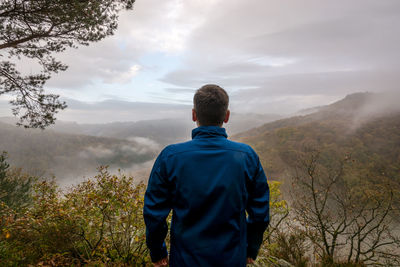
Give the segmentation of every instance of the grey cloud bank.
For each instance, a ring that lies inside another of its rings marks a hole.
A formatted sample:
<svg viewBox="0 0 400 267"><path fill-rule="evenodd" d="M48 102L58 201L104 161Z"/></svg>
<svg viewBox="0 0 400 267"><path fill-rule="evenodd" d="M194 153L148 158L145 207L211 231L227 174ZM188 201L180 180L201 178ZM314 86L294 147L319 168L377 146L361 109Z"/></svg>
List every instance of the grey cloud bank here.
<svg viewBox="0 0 400 267"><path fill-rule="evenodd" d="M163 81L178 86L195 86L212 81L228 88L234 88L237 107L251 103L254 109L265 112L272 111L267 107L279 107L284 112L293 112L293 99L297 99L299 103L296 108L305 103L313 105L326 104L352 92L369 91L377 92L399 90L400 54L398 50L400 43L400 2L395 0L381 1L257 1L256 0L219 2L208 16L208 20L191 35L184 63L181 68L164 75Z"/></svg>
<svg viewBox="0 0 400 267"><path fill-rule="evenodd" d="M99 102L89 103L79 101L70 99L65 100L69 106L67 109L59 114L58 119L66 121L76 121L80 123L105 123L119 121L121 122L126 121L135 121L159 119L172 118L180 119L185 118L189 119L191 110L191 106L187 105L154 103L134 102L115 100L108 100Z"/></svg>
<svg viewBox="0 0 400 267"><path fill-rule="evenodd" d="M98 43L60 54L59 58L70 66L68 70L52 78L48 84L48 89L67 99L69 108L59 114L58 119L92 123L119 121L129 121L190 116L191 100L195 89L207 83L221 84L231 96L231 108L236 112L289 114L305 108L329 104L353 92L369 92L399 91L400 77L400 0L343 0L331 1L309 0L267 0L263 1L255 0L174 0L168 1L142 0L136 2L134 10L121 15L118 30L114 36ZM4 105L0 105L0 115L9 115ZM95 102L106 98L127 100L111 100ZM91 98L93 103L83 102ZM153 88L149 83L157 83ZM156 104L159 102L172 104Z"/></svg>

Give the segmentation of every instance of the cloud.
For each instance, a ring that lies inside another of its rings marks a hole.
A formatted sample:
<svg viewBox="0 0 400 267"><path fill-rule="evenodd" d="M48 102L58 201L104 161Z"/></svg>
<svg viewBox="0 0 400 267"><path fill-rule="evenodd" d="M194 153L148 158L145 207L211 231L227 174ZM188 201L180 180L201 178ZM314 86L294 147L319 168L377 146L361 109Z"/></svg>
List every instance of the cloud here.
<svg viewBox="0 0 400 267"><path fill-rule="evenodd" d="M161 149L162 148L160 144L153 140L145 137L132 136L128 138L127 139L127 140L132 141L140 145L140 148L135 148L139 154L154 153L158 153Z"/></svg>
<svg viewBox="0 0 400 267"><path fill-rule="evenodd" d="M119 72L112 69L109 69L105 71L107 77L109 77L109 79L105 80L105 82L110 83L126 83L130 81L134 76L136 76L141 68L141 66L139 65L132 65L127 71L123 72Z"/></svg>
<svg viewBox="0 0 400 267"><path fill-rule="evenodd" d="M96 81L108 83L123 83L129 81L138 72L138 67L145 68L150 66L143 66L142 57L150 53L177 53L185 49L187 40L192 30L205 18L201 16L204 9L209 8L212 1L193 1L188 2L180 0L165 1L148 0L136 2L132 11L125 11L120 14L118 30L114 34L97 43L93 43L86 47L79 47L79 49L70 49L56 57L69 66L68 70L52 77L46 86L57 88L70 89L79 89ZM187 8L192 9L189 13Z"/></svg>
<svg viewBox="0 0 400 267"><path fill-rule="evenodd" d="M88 103L86 102L70 99L64 99L68 104L68 108L58 113L56 118L66 121L75 121L81 123L104 123L116 121L136 121L156 119L176 118L174 119L190 118L192 105L174 104L148 103L144 102L132 102L113 99L97 102Z"/></svg>
<svg viewBox="0 0 400 267"><path fill-rule="evenodd" d="M325 101L337 99L349 93L359 91L375 91L398 90L400 78L397 74L400 69L400 55L397 50L400 42L400 2L395 0L381 1L365 0L347 1L258 1L254 0L244 1L235 0L231 1L221 1L211 10L205 23L193 31L187 45L187 51L180 68L168 72L161 80L178 87L188 87L197 88L205 83L219 83L232 94L232 100L236 105L252 103L253 108L264 112L269 111L269 107L280 105L282 111L292 111L293 101L284 102L289 99L311 104L311 99Z"/></svg>

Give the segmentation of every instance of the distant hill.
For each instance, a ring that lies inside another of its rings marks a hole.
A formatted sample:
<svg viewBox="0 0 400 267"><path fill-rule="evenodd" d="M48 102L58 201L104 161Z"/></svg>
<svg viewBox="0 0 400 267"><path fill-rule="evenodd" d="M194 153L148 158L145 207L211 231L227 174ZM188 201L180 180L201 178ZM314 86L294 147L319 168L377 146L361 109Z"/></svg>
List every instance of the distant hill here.
<svg viewBox="0 0 400 267"><path fill-rule="evenodd" d="M153 160L163 147L169 144L189 140L191 136L191 130L196 126L190 119L184 120L151 120L135 122L119 122L103 124L80 124L72 122L57 121L56 125L44 130L25 129L14 126L15 122L13 118L2 117L0 121L0 151L7 151L9 155L9 161L13 166L20 167L32 174L41 176L45 175L49 176L54 175L65 184L88 175L92 175L100 165L108 165L115 169L120 168L126 171L133 172L142 179L147 177L150 166L147 162ZM228 133L233 133L261 125L266 122L280 117L276 115L240 114L233 114L228 127Z"/></svg>
<svg viewBox="0 0 400 267"><path fill-rule="evenodd" d="M396 96L384 94L358 93L347 96L343 99L330 105L318 107L317 111L307 115L293 117L272 122L239 134L235 135L233 139L248 143L258 152L264 167L271 179L290 182L291 175L290 170L297 158L298 152L302 151L309 146L316 147L323 152L327 162L333 158L343 158L345 154L351 155L352 160L351 169L347 172L350 176L372 180L376 182L393 181L400 185L400 107L397 103L400 99Z"/></svg>
<svg viewBox="0 0 400 267"><path fill-rule="evenodd" d="M123 140L114 138L96 137L84 135L58 133L52 130L37 130L20 128L6 123L0 123L0 151L7 151L9 155L9 162L14 166L23 168L23 170L34 175L45 176L56 175L57 180L65 180L61 182L68 184L68 180L80 179L84 176L96 172L96 168L101 165L108 165L112 168L121 168L130 170L139 164L142 164L153 159L160 148L158 145L134 141Z"/></svg>
<svg viewBox="0 0 400 267"><path fill-rule="evenodd" d="M159 144L161 146L165 146L169 144L186 141L191 139L191 130L197 126L192 120L189 113L186 120L175 119L146 120L134 122L116 122L100 124L82 124L74 122L56 121L56 124L49 127L49 129L62 133L73 134L77 134L131 140L136 140L147 141ZM275 114L244 114L232 113L229 123L224 126L230 136L281 118L282 116ZM0 121L9 124L16 124L16 119L8 117L0 117Z"/></svg>
<svg viewBox="0 0 400 267"><path fill-rule="evenodd" d="M137 140L139 137L143 142L143 138L151 142L154 142L162 146L174 143L186 141L191 139L191 130L197 126L192 120L189 113L187 120L175 119L151 120L146 120L135 122L117 122L102 124L86 124L70 123L61 121L57 121L55 125L50 128L58 132L77 134L81 134L131 140ZM232 135L261 125L268 122L282 118L282 116L271 114L242 114L232 113L230 121L225 126L229 135Z"/></svg>

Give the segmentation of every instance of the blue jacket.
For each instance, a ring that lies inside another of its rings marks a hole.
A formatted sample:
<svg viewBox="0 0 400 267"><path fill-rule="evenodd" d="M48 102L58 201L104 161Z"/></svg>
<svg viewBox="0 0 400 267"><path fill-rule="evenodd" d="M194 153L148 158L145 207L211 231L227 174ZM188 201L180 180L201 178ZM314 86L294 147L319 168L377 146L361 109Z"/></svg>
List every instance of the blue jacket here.
<svg viewBox="0 0 400 267"><path fill-rule="evenodd" d="M160 153L153 167L149 180L144 202L144 216L146 227L146 240L153 263L169 255L164 240L168 231L166 219L172 208L173 211L170 235L171 240L170 255L170 266L185 267L206 266L246 266L246 257L256 258L259 249L262 242L263 234L269 222L269 189L266 177L257 155L250 146L228 140L225 129L215 126L202 126L192 130L192 140L187 142L168 146ZM246 210L249 215L246 219Z"/></svg>

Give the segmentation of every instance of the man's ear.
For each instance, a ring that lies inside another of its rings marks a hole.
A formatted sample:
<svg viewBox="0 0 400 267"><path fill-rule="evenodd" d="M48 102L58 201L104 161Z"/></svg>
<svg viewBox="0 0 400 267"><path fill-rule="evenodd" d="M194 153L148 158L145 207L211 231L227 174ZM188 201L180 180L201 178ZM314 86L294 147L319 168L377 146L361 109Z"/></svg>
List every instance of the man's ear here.
<svg viewBox="0 0 400 267"><path fill-rule="evenodd" d="M225 118L223 122L226 123L229 121L230 115L230 110L227 110Z"/></svg>
<svg viewBox="0 0 400 267"><path fill-rule="evenodd" d="M197 122L197 115L195 109L192 109L192 118L193 122Z"/></svg>

